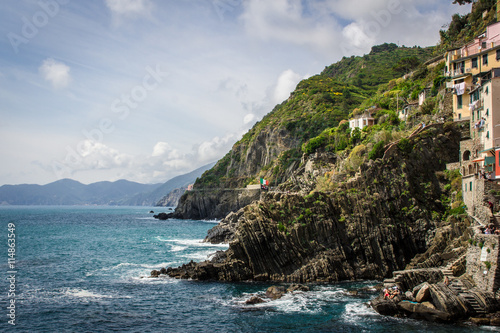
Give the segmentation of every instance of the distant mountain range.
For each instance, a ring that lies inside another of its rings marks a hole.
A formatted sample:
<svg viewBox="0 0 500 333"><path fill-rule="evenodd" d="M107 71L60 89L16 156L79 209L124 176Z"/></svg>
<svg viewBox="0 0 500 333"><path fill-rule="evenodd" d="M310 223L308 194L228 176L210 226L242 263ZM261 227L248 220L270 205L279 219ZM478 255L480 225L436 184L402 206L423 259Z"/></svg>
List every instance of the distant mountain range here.
<svg viewBox="0 0 500 333"><path fill-rule="evenodd" d="M182 188L187 188L188 185L192 184L206 171L212 168L215 164L215 162L206 165L191 172L186 174L175 177L165 183L154 189L149 192L144 192L136 195L131 199L126 201L124 205L137 206L153 206L157 204L162 198L170 194L174 190Z"/></svg>
<svg viewBox="0 0 500 333"><path fill-rule="evenodd" d="M178 176L162 184L143 184L124 180L120 180L113 182L106 181L94 183L86 185L74 180L68 179L63 179L44 185L27 184L17 185L4 185L0 187L0 205L120 205L143 206L153 206L161 199L175 189L184 187L195 182L195 180L214 165L214 162L184 175Z"/></svg>

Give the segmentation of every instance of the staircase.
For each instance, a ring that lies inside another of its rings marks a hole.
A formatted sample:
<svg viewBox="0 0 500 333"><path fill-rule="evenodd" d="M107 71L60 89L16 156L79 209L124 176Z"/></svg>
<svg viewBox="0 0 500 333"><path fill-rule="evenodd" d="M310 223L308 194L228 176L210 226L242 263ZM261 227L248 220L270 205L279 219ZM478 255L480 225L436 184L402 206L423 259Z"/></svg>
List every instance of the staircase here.
<svg viewBox="0 0 500 333"><path fill-rule="evenodd" d="M460 295L465 293L466 291L466 289L462 282L458 279L452 279L454 280L450 280L450 284L448 286L452 291L455 295Z"/></svg>
<svg viewBox="0 0 500 333"><path fill-rule="evenodd" d="M474 295L464 292L466 293L460 293L459 296L466 300L471 306L475 314L483 314L487 313L484 309L478 302L474 296Z"/></svg>
<svg viewBox="0 0 500 333"><path fill-rule="evenodd" d="M403 278L402 274L404 273L400 271L394 271L393 273L393 277L388 279L384 279L383 283L385 288L391 287L397 284L402 282Z"/></svg>

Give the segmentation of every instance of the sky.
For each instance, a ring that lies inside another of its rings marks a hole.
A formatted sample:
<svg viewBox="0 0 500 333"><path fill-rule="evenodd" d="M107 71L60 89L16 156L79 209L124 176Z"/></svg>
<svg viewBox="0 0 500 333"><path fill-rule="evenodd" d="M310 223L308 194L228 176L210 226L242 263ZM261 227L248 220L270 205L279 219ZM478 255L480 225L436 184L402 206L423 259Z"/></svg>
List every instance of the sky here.
<svg viewBox="0 0 500 333"><path fill-rule="evenodd" d="M451 14L470 12L470 6L453 5L450 0L86 0L2 0L0 6L0 184L45 184L68 177L86 183L123 179L144 183L161 183L223 157L237 140L276 105L287 99L300 80L319 73L327 66L345 57L369 53L372 46L387 42L410 46L433 46L439 41L439 30L451 20Z"/></svg>

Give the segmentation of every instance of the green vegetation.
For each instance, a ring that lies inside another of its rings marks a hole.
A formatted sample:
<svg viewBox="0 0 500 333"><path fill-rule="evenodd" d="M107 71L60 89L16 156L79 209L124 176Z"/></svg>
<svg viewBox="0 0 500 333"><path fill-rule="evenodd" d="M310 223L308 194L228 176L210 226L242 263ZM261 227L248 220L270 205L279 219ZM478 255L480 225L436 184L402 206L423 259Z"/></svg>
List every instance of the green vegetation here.
<svg viewBox="0 0 500 333"><path fill-rule="evenodd" d="M399 47L395 44L386 44L374 46L369 54L359 57L352 56L349 58L344 57L341 61L325 68L321 75L329 76L364 89L370 92L375 92L378 88L380 84L386 83L393 79L401 76L402 71L409 69L414 67L416 63L421 63L429 59L434 51L434 48L409 47Z"/></svg>
<svg viewBox="0 0 500 333"><path fill-rule="evenodd" d="M487 26L494 22L496 18L496 0L479 0L474 6L472 12L466 15L454 14L446 30L440 30L440 36L441 40L436 50L437 54L443 54L446 50L460 47L485 31ZM467 0L458 0L453 3L463 4L466 2L471 3ZM483 20L483 13L487 12L487 13Z"/></svg>
<svg viewBox="0 0 500 333"><path fill-rule="evenodd" d="M405 153L412 153L413 145L408 138L421 122L435 121L443 98L439 93L447 79L443 75L444 61L433 67L427 67L426 61L437 55L442 55L447 49L461 45L483 31L488 24L494 21L496 1L491 0L480 0L475 3L473 12L463 16L456 14L447 28L441 31L441 43L436 47L399 47L395 44L388 43L372 47L371 52L363 56L344 57L341 61L326 67L321 74L313 76L300 82L287 100L278 105L249 131L234 145L232 150L195 182L195 188L241 187L255 183L261 176L269 180L273 186L286 180L287 172L294 163L297 168L303 154L312 154L318 151L333 152L348 159L342 167L347 171L354 171L365 161L381 158L389 144L395 142L398 149ZM464 205L461 198L461 188L454 185L462 180L450 175L450 185L445 190L449 208L446 214L458 216L464 212ZM351 130L347 120L362 114L369 110L375 122L374 126ZM424 88L428 97L423 105L413 110L403 123L397 114L404 106L415 103ZM270 153L263 165L255 165L255 161L248 161L249 153L256 145ZM331 191L335 186L331 179L332 173L318 178L317 190ZM279 133L280 149L268 146L262 146L270 132ZM452 203L449 195L456 193ZM482 15L486 11L484 21Z"/></svg>

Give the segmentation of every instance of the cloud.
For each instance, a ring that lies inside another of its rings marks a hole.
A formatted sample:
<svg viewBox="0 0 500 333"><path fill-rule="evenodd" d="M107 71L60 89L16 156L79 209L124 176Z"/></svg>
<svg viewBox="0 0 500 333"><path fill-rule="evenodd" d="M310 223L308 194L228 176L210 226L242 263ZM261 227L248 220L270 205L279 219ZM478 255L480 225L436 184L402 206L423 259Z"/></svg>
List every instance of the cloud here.
<svg viewBox="0 0 500 333"><path fill-rule="evenodd" d="M44 60L42 64L39 68L39 71L45 80L50 82L54 88L59 89L67 87L71 81L70 71L70 67L66 65L51 58L47 58L49 59Z"/></svg>
<svg viewBox="0 0 500 333"><path fill-rule="evenodd" d="M273 104L278 104L282 102L288 98L290 94L296 87L299 82L302 78L301 76L290 69L288 69L281 74L278 79L276 86L274 90L273 99Z"/></svg>
<svg viewBox="0 0 500 333"><path fill-rule="evenodd" d="M231 148L233 144L239 137L239 135L231 133L221 138L217 136L210 141L206 141L200 144L195 146L195 150L196 158L199 162L207 163L220 158L223 154L228 152Z"/></svg>
<svg viewBox="0 0 500 333"><path fill-rule="evenodd" d="M256 115L251 113L250 113L246 115L245 116L243 120L244 124L249 124L253 122L256 118Z"/></svg>
<svg viewBox="0 0 500 333"><path fill-rule="evenodd" d="M154 146L153 150L152 157L163 157L170 160L174 159L178 159L182 157L182 156L178 151L178 150L172 148L168 143L164 142L159 142Z"/></svg>
<svg viewBox="0 0 500 333"><path fill-rule="evenodd" d="M272 41L276 40L301 46L310 46L319 50L325 50L329 49L334 45L337 38L339 27L336 21L329 18L328 20L320 15L307 15L301 0L250 0L244 3L245 10L241 17L246 31L250 36L267 41Z"/></svg>
<svg viewBox="0 0 500 333"><path fill-rule="evenodd" d="M150 0L105 0L107 7L111 10L113 14L121 16L129 16L149 14L152 7Z"/></svg>

